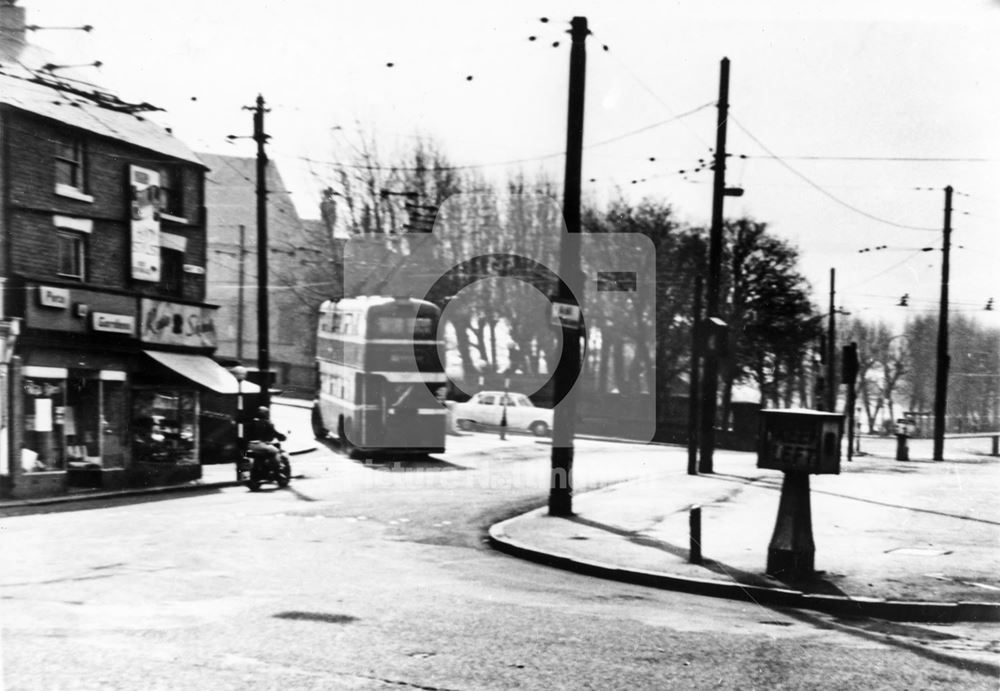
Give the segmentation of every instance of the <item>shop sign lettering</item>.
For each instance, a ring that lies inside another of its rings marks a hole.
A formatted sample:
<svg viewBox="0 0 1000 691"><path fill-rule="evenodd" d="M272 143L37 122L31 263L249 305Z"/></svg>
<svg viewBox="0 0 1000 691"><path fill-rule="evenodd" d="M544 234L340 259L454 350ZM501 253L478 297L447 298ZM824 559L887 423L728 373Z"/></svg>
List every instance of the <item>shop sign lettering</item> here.
<svg viewBox="0 0 1000 691"><path fill-rule="evenodd" d="M32 397L52 397L59 393L61 389L59 385L46 382L41 382L29 379L23 380L23 387L26 394Z"/></svg>
<svg viewBox="0 0 1000 691"><path fill-rule="evenodd" d="M215 347L217 343L215 327L213 317L214 309L196 305L189 305L143 298L141 302L142 326L140 338L144 343L157 344L180 345L194 347Z"/></svg>
<svg viewBox="0 0 1000 691"><path fill-rule="evenodd" d="M39 299L42 306L64 309L68 308L70 299L70 293L68 289L43 286L39 286Z"/></svg>
<svg viewBox="0 0 1000 691"><path fill-rule="evenodd" d="M135 327L135 317L131 315L123 315L100 312L92 312L92 327L96 331L121 334L134 335Z"/></svg>

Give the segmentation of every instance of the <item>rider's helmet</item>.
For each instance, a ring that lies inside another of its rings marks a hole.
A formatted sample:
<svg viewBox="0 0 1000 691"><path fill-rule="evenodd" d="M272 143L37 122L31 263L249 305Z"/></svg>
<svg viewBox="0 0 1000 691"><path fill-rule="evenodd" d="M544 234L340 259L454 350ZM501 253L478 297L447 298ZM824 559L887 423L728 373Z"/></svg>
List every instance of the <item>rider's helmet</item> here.
<svg viewBox="0 0 1000 691"><path fill-rule="evenodd" d="M270 413L269 408L265 406L262 406L258 408L257 414L259 418L265 420L269 418Z"/></svg>

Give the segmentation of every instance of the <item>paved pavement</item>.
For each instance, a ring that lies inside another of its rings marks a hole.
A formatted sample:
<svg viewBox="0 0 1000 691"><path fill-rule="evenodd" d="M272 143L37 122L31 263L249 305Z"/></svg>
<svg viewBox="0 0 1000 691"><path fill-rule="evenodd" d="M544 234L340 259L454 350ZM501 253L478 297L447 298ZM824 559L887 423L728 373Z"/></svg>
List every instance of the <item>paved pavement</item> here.
<svg viewBox="0 0 1000 691"><path fill-rule="evenodd" d="M109 491L98 489L74 489L63 495L28 499L0 500L0 515L5 510L24 510L34 506L44 506L133 495L144 495L209 490L237 485L235 463L214 463L202 464L202 479L179 484ZM312 402L283 396L272 400L276 424L283 429L298 428L282 446L292 457L293 478L295 471L295 456L314 450L317 445L308 429L308 416L301 412L312 408ZM289 413L298 410L299 414Z"/></svg>
<svg viewBox="0 0 1000 691"><path fill-rule="evenodd" d="M714 475L687 476L685 448L658 447L678 461L656 476L575 495L572 518L549 517L545 507L492 526L489 539L496 548L529 559L593 575L671 589L835 612L913 621L1000 620L1000 506L995 499L1000 482L1000 458L990 457L990 439L947 440L944 462L933 462L931 440L910 440L910 462L895 461L895 439L861 438L863 455L841 465L841 475L811 476L811 496L816 578L807 583L783 583L764 574L778 507L782 473L757 469L755 453L716 451ZM700 505L702 565L689 563L689 509Z"/></svg>

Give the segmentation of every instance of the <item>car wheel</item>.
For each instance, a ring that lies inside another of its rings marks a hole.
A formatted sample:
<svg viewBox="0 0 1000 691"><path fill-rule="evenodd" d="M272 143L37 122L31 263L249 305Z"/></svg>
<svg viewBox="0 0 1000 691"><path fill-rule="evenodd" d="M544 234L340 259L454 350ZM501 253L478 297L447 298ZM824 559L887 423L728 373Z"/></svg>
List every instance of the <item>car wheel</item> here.
<svg viewBox="0 0 1000 691"><path fill-rule="evenodd" d="M547 423L543 421L536 421L531 424L529 428L534 435L540 437L547 436L549 433L549 427Z"/></svg>
<svg viewBox="0 0 1000 691"><path fill-rule="evenodd" d="M459 428L464 431L473 431L475 428L475 424L472 420L466 419L459 419L457 423Z"/></svg>

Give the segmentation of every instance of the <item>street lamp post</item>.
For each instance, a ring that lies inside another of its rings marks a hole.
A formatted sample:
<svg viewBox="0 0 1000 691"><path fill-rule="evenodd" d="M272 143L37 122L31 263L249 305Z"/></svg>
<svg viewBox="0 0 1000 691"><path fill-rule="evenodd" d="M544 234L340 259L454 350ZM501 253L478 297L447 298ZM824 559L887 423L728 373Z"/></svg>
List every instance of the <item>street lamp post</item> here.
<svg viewBox="0 0 1000 691"><path fill-rule="evenodd" d="M504 391L502 404L502 415L500 423L500 430L499 434L501 440L505 440L508 423L507 416L508 395L509 389L510 379L506 377L504 384Z"/></svg>
<svg viewBox="0 0 1000 691"><path fill-rule="evenodd" d="M247 375L247 368L241 365L237 365L230 370L238 383L237 402L236 421L237 447L238 455L236 463L237 469L237 479L241 480L240 475L242 471L241 464L242 457L246 447L244 432L244 418L243 383Z"/></svg>

